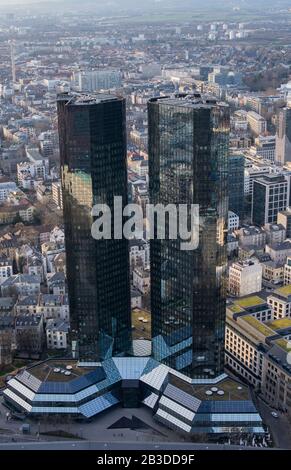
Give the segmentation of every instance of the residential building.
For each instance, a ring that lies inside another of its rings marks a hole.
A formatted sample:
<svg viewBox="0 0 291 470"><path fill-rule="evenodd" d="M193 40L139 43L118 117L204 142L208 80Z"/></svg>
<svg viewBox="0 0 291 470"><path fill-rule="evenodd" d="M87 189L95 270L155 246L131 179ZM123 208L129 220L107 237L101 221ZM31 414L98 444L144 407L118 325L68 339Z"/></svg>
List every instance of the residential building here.
<svg viewBox="0 0 291 470"><path fill-rule="evenodd" d="M57 208L63 209L63 205L62 192L61 183L59 182L53 182L52 185L52 196L53 202L59 207Z"/></svg>
<svg viewBox="0 0 291 470"><path fill-rule="evenodd" d="M140 291L134 288L131 288L131 307L132 309L139 308L139 310L142 306L142 295Z"/></svg>
<svg viewBox="0 0 291 470"><path fill-rule="evenodd" d="M1 284L12 275L13 275L13 260L5 257L1 257L0 260L0 284Z"/></svg>
<svg viewBox="0 0 291 470"><path fill-rule="evenodd" d="M229 294L239 297L243 297L248 295L254 293L261 291L262 287L262 266L258 261L254 259L250 260L238 261L232 264L229 269Z"/></svg>
<svg viewBox="0 0 291 470"><path fill-rule="evenodd" d="M231 211L228 211L228 231L233 231L238 229L239 227L239 219L238 215Z"/></svg>
<svg viewBox="0 0 291 470"><path fill-rule="evenodd" d="M13 315L5 315L0 315L0 368L11 364L13 360L14 333L14 328L15 320Z"/></svg>
<svg viewBox="0 0 291 470"><path fill-rule="evenodd" d="M129 247L130 265L132 269L136 266L140 265L144 267L148 266L149 264L149 245L146 241L138 239L131 239L133 240L129 240Z"/></svg>
<svg viewBox="0 0 291 470"><path fill-rule="evenodd" d="M8 196L11 191L17 191L17 187L15 182L3 182L2 178L1 180L0 178L0 203L6 201Z"/></svg>
<svg viewBox="0 0 291 470"><path fill-rule="evenodd" d="M274 224L266 224L264 228L265 229L266 237L266 243L270 245L271 245L284 242L286 238L286 230L284 226L280 224L276 223L272 223Z"/></svg>
<svg viewBox="0 0 291 470"><path fill-rule="evenodd" d="M35 275L21 274L11 276L1 284L1 292L2 296L15 296L19 295L24 296L38 294L40 293L40 283L41 281L39 277Z"/></svg>
<svg viewBox="0 0 291 470"><path fill-rule="evenodd" d="M284 227L286 231L286 238L291 238L291 208L289 207L287 207L285 211L279 211L277 217L277 223L284 226Z"/></svg>
<svg viewBox="0 0 291 470"><path fill-rule="evenodd" d="M271 245L266 245L265 249L266 253L268 253L273 261L279 264L284 264L288 256L291 256L291 240L285 240L284 242Z"/></svg>
<svg viewBox="0 0 291 470"><path fill-rule="evenodd" d="M286 263L284 265L284 285L288 285L291 284L291 258L289 257L287 257Z"/></svg>
<svg viewBox="0 0 291 470"><path fill-rule="evenodd" d="M138 267L138 266L134 268L133 273L133 286L139 291L143 294L147 294L149 292L150 286L150 271L148 268Z"/></svg>
<svg viewBox="0 0 291 470"><path fill-rule="evenodd" d="M283 283L284 275L284 265L281 263L276 263L275 261L269 260L267 261L261 262L262 267L263 271L262 273L263 277L263 280L267 281L274 285L282 284Z"/></svg>
<svg viewBox="0 0 291 470"><path fill-rule="evenodd" d="M43 318L39 315L33 315L27 314L25 315L17 316L15 320L15 330L16 348L19 353L30 355L36 354L40 354L42 352L44 336L43 338Z"/></svg>
<svg viewBox="0 0 291 470"><path fill-rule="evenodd" d="M68 342L67 341L69 328L69 324L66 321L62 320L49 319L46 324L46 333L47 349L67 349Z"/></svg>
<svg viewBox="0 0 291 470"><path fill-rule="evenodd" d="M44 323L46 323L49 319L65 321L67 323L69 323L70 316L69 311L68 295L41 294L38 299L37 312L43 316Z"/></svg>
<svg viewBox="0 0 291 470"><path fill-rule="evenodd" d="M240 246L247 246L259 248L264 248L266 243L266 231L261 228L250 225L243 225L243 226L238 232Z"/></svg>

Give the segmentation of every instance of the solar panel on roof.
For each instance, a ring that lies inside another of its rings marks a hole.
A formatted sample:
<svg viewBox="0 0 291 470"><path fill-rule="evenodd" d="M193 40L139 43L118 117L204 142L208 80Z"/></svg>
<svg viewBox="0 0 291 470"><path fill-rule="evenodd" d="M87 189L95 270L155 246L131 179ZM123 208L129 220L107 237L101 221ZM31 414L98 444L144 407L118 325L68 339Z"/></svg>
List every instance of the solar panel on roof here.
<svg viewBox="0 0 291 470"><path fill-rule="evenodd" d="M17 376L17 379L29 388L35 392L37 392L39 389L42 383L41 381L27 371L23 371L22 373Z"/></svg>
<svg viewBox="0 0 291 470"><path fill-rule="evenodd" d="M169 398L184 406L192 411L196 412L198 409L201 403L201 401L195 397L190 395L187 393L172 385L173 384L168 384L163 394Z"/></svg>
<svg viewBox="0 0 291 470"><path fill-rule="evenodd" d="M209 400L207 401L203 401L199 409L199 413L257 413L255 406L251 401L247 400L236 400L230 401L226 400L222 401Z"/></svg>

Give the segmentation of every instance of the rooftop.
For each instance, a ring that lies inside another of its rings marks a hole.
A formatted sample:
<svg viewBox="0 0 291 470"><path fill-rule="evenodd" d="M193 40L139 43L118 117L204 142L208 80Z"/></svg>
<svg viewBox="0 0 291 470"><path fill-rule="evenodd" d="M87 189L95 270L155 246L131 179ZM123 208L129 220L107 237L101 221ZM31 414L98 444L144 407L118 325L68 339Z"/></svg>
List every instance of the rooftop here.
<svg viewBox="0 0 291 470"><path fill-rule="evenodd" d="M216 401L239 400L250 400L248 387L245 386L233 379L228 377L220 382L215 386L207 384L203 385L192 385L171 374L170 375L170 383L174 385L178 388L202 401ZM216 393L219 391L225 392L220 394ZM218 389L215 391L211 391L212 388ZM208 393L210 390L212 394Z"/></svg>
<svg viewBox="0 0 291 470"><path fill-rule="evenodd" d="M291 285L288 285L281 287L275 290L274 294L276 294L280 295L284 297L287 297L291 295Z"/></svg>
<svg viewBox="0 0 291 470"><path fill-rule="evenodd" d="M124 99L119 96L107 93L69 93L64 93L59 95L58 96L58 101L67 101L67 105L90 105L99 104L104 102L115 101L120 101Z"/></svg>
<svg viewBox="0 0 291 470"><path fill-rule="evenodd" d="M242 317L242 320L246 322L260 333L266 337L272 336L274 335L274 331L263 323L258 320L252 316L251 315L247 315L247 316Z"/></svg>
<svg viewBox="0 0 291 470"><path fill-rule="evenodd" d="M78 367L78 362L71 360L52 359L35 365L28 369L29 373L36 377L38 379L44 382L69 382L72 380L85 375L89 372L95 370L97 367ZM65 374L65 372L70 372L70 374ZM69 367L69 369L66 368Z"/></svg>
<svg viewBox="0 0 291 470"><path fill-rule="evenodd" d="M281 318L283 319L278 319L271 322L266 323L266 325L270 328L275 331L283 329L291 328L291 319L289 318Z"/></svg>
<svg viewBox="0 0 291 470"><path fill-rule="evenodd" d="M216 105L220 105L223 103L217 103L217 100L215 98L200 94L200 93L189 94L185 94L179 93L181 94L176 94L169 96L165 96L161 97L153 98L148 101L151 103L155 103L163 105L172 106L176 106L186 108L210 108ZM225 107L227 105L224 103Z"/></svg>
<svg viewBox="0 0 291 470"><path fill-rule="evenodd" d="M284 339L285 338L281 338L276 340L275 339L274 343L286 352L290 353L291 351L291 342Z"/></svg>
<svg viewBox="0 0 291 470"><path fill-rule="evenodd" d="M244 297L234 301L234 304L244 309L250 307L255 306L262 305L266 304L266 301L260 297L258 296L252 296L248 297Z"/></svg>

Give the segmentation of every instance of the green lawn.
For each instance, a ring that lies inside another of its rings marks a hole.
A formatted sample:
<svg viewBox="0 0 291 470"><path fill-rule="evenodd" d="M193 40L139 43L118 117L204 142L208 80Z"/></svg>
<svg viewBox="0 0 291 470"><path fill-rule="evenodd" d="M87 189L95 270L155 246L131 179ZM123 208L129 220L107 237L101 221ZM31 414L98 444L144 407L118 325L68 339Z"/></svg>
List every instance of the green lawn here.
<svg viewBox="0 0 291 470"><path fill-rule="evenodd" d="M278 330L291 327L291 319L289 318L281 318L283 319L278 319L271 322L268 322L266 325L270 328L276 331L277 330Z"/></svg>
<svg viewBox="0 0 291 470"><path fill-rule="evenodd" d="M250 315L249 315L242 317L244 321L245 321L251 326L254 328L260 333L267 337L274 335L274 331L270 328L255 318Z"/></svg>
<svg viewBox="0 0 291 470"><path fill-rule="evenodd" d="M274 345L275 344L280 347L285 351L287 352L291 352L291 342L286 340L282 338L283 339L279 339L275 341L274 340Z"/></svg>
<svg viewBox="0 0 291 470"><path fill-rule="evenodd" d="M288 296L291 295L291 285L287 285L285 286L284 286L280 288L276 289L275 293L276 295L276 293L284 296Z"/></svg>
<svg viewBox="0 0 291 470"><path fill-rule="evenodd" d="M237 300L236 299L234 303L239 306L243 308L246 308L254 306L262 305L266 303L267 302L258 296L252 296L250 297L245 297Z"/></svg>

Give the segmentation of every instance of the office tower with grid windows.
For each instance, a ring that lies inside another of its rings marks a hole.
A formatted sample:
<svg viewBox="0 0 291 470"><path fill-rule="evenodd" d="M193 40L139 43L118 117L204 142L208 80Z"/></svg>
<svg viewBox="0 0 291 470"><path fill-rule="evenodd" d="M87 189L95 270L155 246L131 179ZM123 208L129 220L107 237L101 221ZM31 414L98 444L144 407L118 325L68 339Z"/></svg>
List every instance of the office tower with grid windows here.
<svg viewBox="0 0 291 470"><path fill-rule="evenodd" d="M275 160L276 164L282 166L287 163L291 161L291 102L288 102L288 106L280 110L278 118L278 123L276 137L276 153Z"/></svg>
<svg viewBox="0 0 291 470"><path fill-rule="evenodd" d="M228 154L229 132L229 110L226 104L218 104L215 100L202 97L198 94L188 96L180 94L172 97L157 98L150 100L148 105L149 119L149 159L150 203L155 204L186 204L190 208L191 204L199 204L199 247L193 250L181 250L180 240L158 240L157 237L151 241L151 286L152 342L154 358L194 379L205 380L218 377L223 373L224 363L224 344L227 258L226 253L226 238L228 203Z"/></svg>
<svg viewBox="0 0 291 470"><path fill-rule="evenodd" d="M67 271L71 326L72 347L81 362L94 362L118 355L126 355L131 351L130 291L128 241L124 239L108 239L96 240L92 237L91 230L93 222L92 207L96 204L107 204L113 210L114 196L121 196L123 206L127 205L127 181L125 99L111 95L101 94L86 95L80 94L63 94L58 97L58 113L63 204L67 261Z"/></svg>

